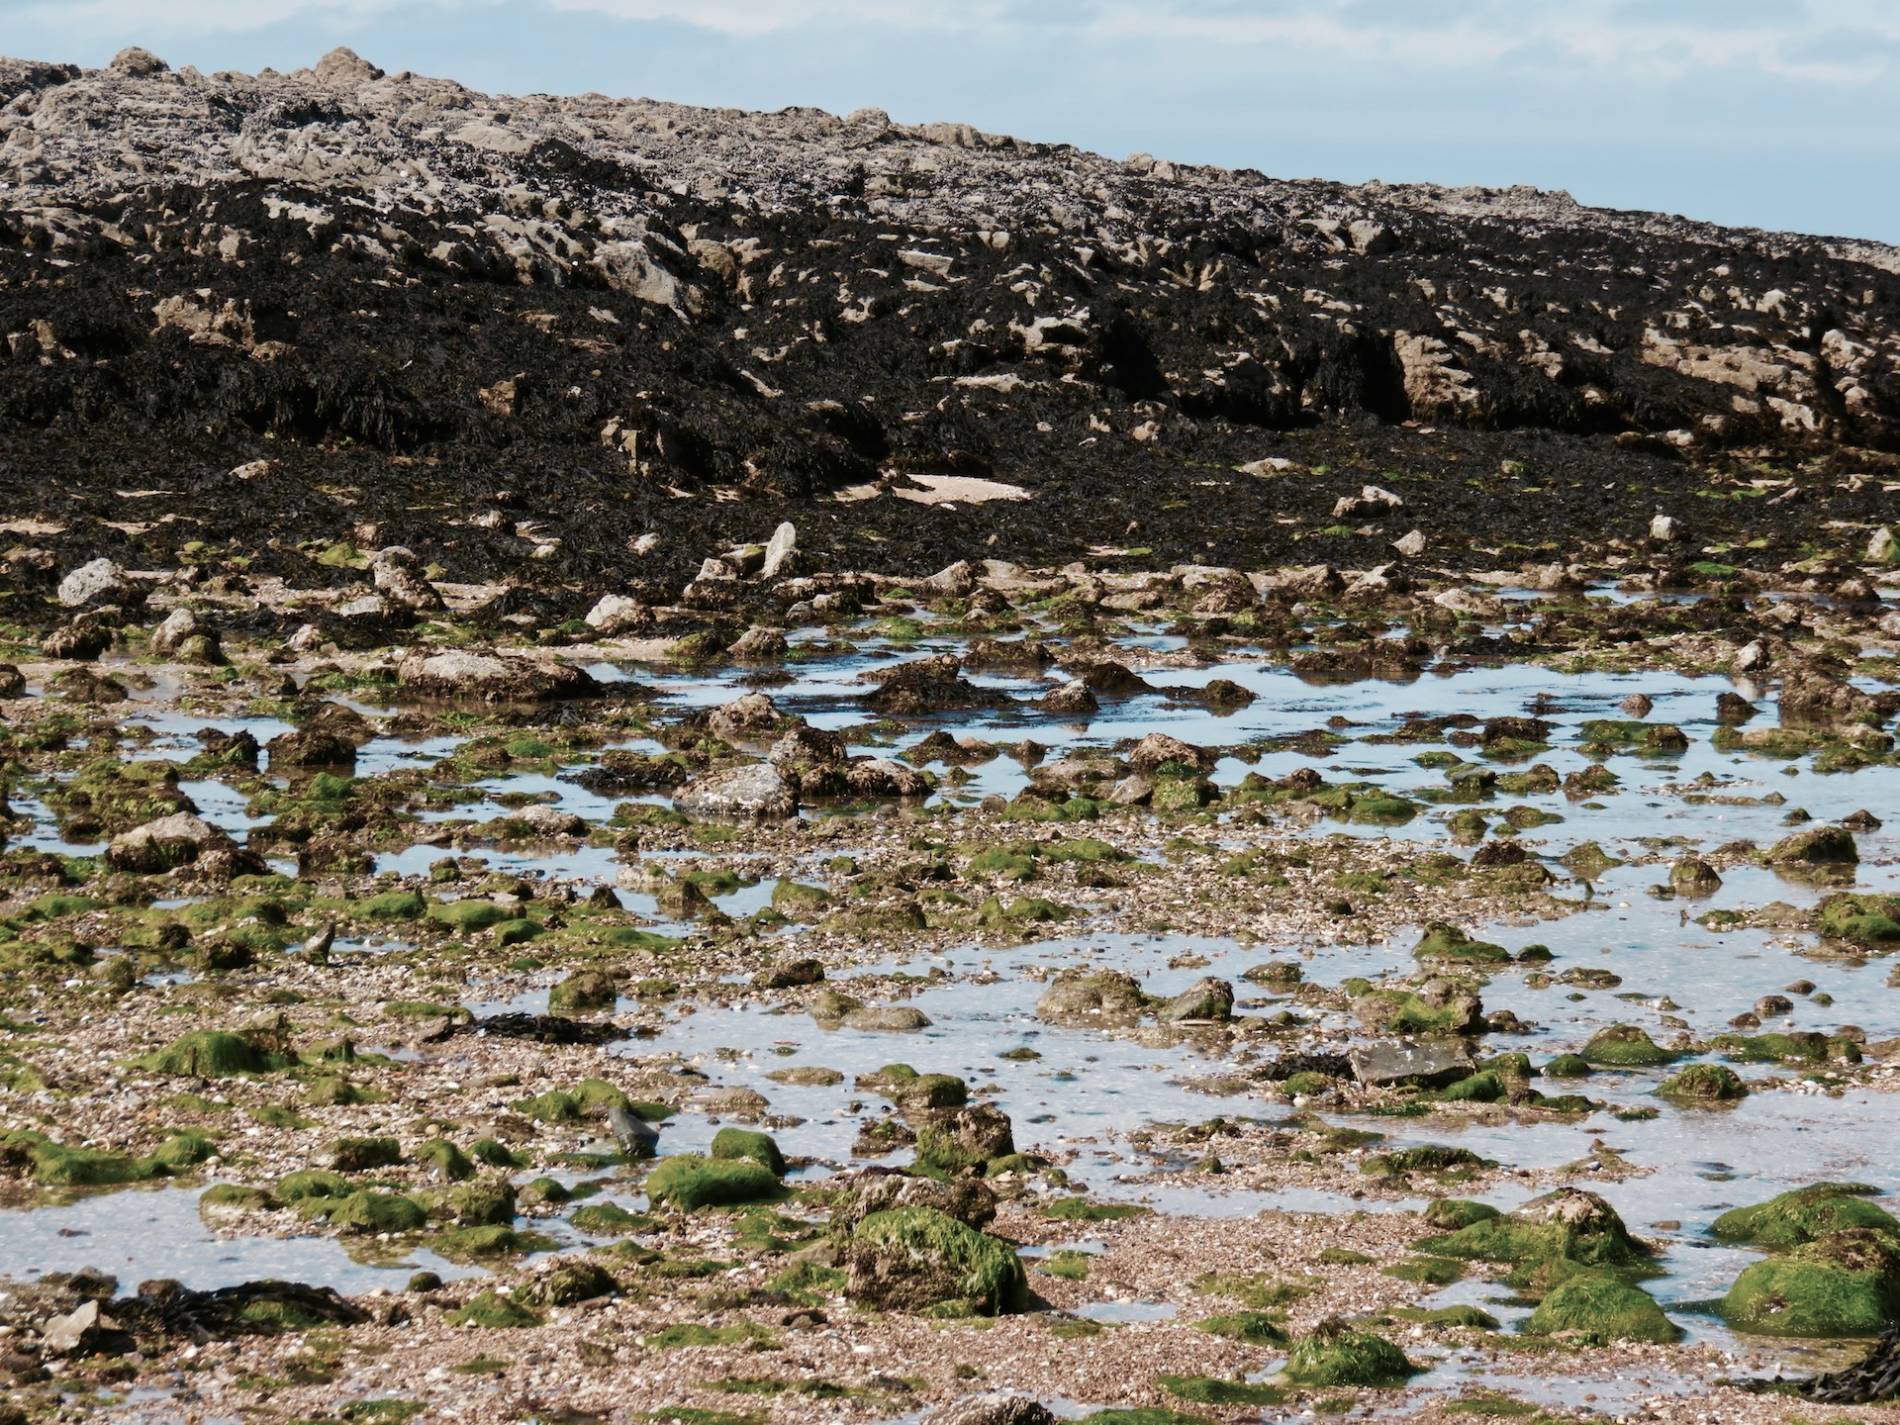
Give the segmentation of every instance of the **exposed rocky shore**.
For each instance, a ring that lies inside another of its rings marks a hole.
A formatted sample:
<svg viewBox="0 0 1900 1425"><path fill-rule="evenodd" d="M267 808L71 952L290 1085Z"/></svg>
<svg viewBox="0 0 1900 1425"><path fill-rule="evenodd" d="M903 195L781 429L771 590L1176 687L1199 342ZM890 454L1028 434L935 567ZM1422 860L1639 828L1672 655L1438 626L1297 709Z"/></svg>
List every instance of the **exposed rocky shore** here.
<svg viewBox="0 0 1900 1425"><path fill-rule="evenodd" d="M1023 142L953 124L895 125L882 112L753 114L602 97L484 96L451 81L384 72L344 50L296 73L203 75L130 50L105 69L0 61L0 336L0 500L9 516L67 521L59 549L152 562L189 544L242 546L260 573L308 576L307 556L370 522L471 582L533 554L549 587L630 571L679 589L714 536L761 539L790 512L808 548L850 567L921 573L978 554L1051 563L1114 548L1145 564L1378 563L1415 527L1435 559L1577 558L1615 542L1640 546L1659 512L1699 543L1762 544L1741 557L1771 563L1834 521L1877 516L1900 449L1900 287L1894 250L1587 209L1558 194L1302 182ZM954 501L953 478L1000 482L1028 500ZM1397 490L1406 509L1334 508L1369 482Z"/></svg>
<svg viewBox="0 0 1900 1425"><path fill-rule="evenodd" d="M0 1372L0 1421L551 1421L610 1425L1232 1425L1279 1419L1775 1425L1891 1418L1900 1305L1900 750L1900 406L1892 251L1584 209L1553 195L1288 183L853 115L747 115L597 98L490 98L337 54L296 75L197 75L132 50L101 72L0 61L0 70Z"/></svg>

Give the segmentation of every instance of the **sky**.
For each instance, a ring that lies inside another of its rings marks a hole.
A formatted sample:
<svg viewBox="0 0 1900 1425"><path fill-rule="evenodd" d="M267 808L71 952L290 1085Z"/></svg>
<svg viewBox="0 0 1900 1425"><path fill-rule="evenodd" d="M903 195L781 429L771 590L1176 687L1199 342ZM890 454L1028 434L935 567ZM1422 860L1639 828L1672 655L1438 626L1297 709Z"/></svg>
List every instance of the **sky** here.
<svg viewBox="0 0 1900 1425"><path fill-rule="evenodd" d="M495 92L600 92L760 110L802 103L841 113L875 105L903 123L942 120L1124 156L1137 151L1288 176L1563 188L1590 205L1664 210L1731 224L1900 242L1900 0L958 0L86 0L0 0L0 53L96 66L130 43L199 69L297 69L342 43L389 70L411 69Z"/></svg>

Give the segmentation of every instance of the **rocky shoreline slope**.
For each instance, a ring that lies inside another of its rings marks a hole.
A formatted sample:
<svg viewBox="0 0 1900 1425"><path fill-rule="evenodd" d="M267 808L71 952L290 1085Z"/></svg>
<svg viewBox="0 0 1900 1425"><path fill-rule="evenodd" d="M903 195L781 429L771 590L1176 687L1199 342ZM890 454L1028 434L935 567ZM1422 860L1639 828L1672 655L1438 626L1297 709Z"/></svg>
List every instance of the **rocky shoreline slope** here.
<svg viewBox="0 0 1900 1425"><path fill-rule="evenodd" d="M103 69L0 60L0 513L60 555L162 566L187 545L231 545L260 573L307 583L315 554L367 523L471 582L520 565L550 590L631 572L674 596L714 541L759 538L796 517L804 547L836 566L915 574L981 555L1049 563L1119 551L1129 566L1383 563L1414 528L1437 563L1581 557L1644 545L1656 514L1768 568L1794 557L1834 523L1879 520L1900 446L1900 285L1895 250L1583 208L1561 194L1302 182L1019 141L954 124L897 125L881 112L753 114L602 97L484 96L451 81L385 73L345 50L295 73L206 75L130 50ZM1367 482L1398 493L1402 509L1358 498Z"/></svg>

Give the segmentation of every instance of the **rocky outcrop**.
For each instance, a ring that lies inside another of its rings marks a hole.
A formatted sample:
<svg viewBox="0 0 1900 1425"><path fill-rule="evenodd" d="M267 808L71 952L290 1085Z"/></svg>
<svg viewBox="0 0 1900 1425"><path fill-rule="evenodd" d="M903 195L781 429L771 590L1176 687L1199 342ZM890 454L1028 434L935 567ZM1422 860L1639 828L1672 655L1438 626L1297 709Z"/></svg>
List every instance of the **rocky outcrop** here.
<svg viewBox="0 0 1900 1425"><path fill-rule="evenodd" d="M415 611L433 606L433 583L516 569L557 580L603 573L602 549L637 549L650 570L680 582L736 523L752 541L745 578L774 582L845 557L952 575L1036 532L1046 553L1139 542L1169 557L1259 567L1342 501L1359 520L1357 483L1282 478L1312 467L1445 471L1426 508L1407 493L1407 520L1447 559L1462 558L1472 518L1509 517L1514 542L1592 528L1637 539L1657 506L1697 510L1697 536L1722 541L1751 511L1670 498L1694 462L1754 450L1900 452L1899 258L1889 249L1587 209L1558 193L1280 181L1245 171L1098 155L946 125L793 108L766 115L590 97L493 96L335 52L308 69L208 75L136 53L101 69L1 60L0 433L22 435L19 480L96 529L140 522L123 467L155 487L191 489L197 522L142 534L144 551L190 540L258 547L258 572L304 573L300 552L362 520L429 558L431 574L393 558L371 570L386 599ZM1881 481L1844 492L1817 466L1811 482L1847 509L1786 504L1777 528L1829 515L1874 526ZM1192 468L1205 499L1156 498L1155 471ZM811 499L863 495L845 520L807 519ZM672 495L745 495L764 507L736 520L730 506ZM1536 432L1535 458L1509 461L1517 431Z"/></svg>

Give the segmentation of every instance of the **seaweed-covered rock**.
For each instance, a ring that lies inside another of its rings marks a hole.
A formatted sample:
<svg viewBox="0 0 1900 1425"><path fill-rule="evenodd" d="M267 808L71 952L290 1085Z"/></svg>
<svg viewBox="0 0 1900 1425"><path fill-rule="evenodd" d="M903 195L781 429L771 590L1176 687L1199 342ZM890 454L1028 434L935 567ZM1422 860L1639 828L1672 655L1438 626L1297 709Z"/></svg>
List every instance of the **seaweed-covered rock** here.
<svg viewBox="0 0 1900 1425"><path fill-rule="evenodd" d="M575 1258L563 1258L548 1269L535 1273L514 1295L527 1306L543 1308L572 1306L580 1302L618 1294L620 1287L618 1280L597 1263Z"/></svg>
<svg viewBox="0 0 1900 1425"><path fill-rule="evenodd" d="M1835 826L1809 827L1793 833L1772 845L1762 856L1768 864L1787 867L1853 865L1859 862L1858 849L1852 834L1843 828Z"/></svg>
<svg viewBox="0 0 1900 1425"><path fill-rule="evenodd" d="M859 1221L873 1213L906 1207L928 1207L977 1229L985 1226L996 1216L997 1200L994 1190L979 1178L958 1177L941 1180L880 1168L869 1168L827 1179L826 1187L831 1194L831 1222L834 1232L847 1232Z"/></svg>
<svg viewBox="0 0 1900 1425"><path fill-rule="evenodd" d="M1582 1058L1592 1065L1622 1068L1640 1068L1655 1067L1670 1063L1681 1057L1678 1053L1658 1046L1640 1026L1614 1025L1597 1032L1581 1051Z"/></svg>
<svg viewBox="0 0 1900 1425"><path fill-rule="evenodd" d="M1820 929L1823 935L1870 948L1881 948L1900 944L1900 896L1865 895L1841 893L1825 897L1819 908Z"/></svg>
<svg viewBox="0 0 1900 1425"><path fill-rule="evenodd" d="M1523 1330L1532 1335L1573 1337L1595 1344L1629 1341L1665 1344L1678 1340L1681 1333L1646 1292L1611 1275L1589 1271L1572 1274L1553 1288L1524 1323Z"/></svg>
<svg viewBox="0 0 1900 1425"><path fill-rule="evenodd" d="M549 1010L554 1013L589 1012L613 1008L618 996L618 985L611 975L597 970L581 970L570 975L551 988L548 1002Z"/></svg>
<svg viewBox="0 0 1900 1425"><path fill-rule="evenodd" d="M979 1170L990 1161L1015 1153L1012 1127L1008 1115L991 1105L977 1104L934 1114L917 1129L917 1162L924 1167L950 1175Z"/></svg>
<svg viewBox="0 0 1900 1425"><path fill-rule="evenodd" d="M689 1153L666 1158L649 1175L645 1185L654 1207L675 1207L690 1210L771 1200L780 1196L783 1190L776 1175L765 1166L748 1158L719 1159Z"/></svg>
<svg viewBox="0 0 1900 1425"><path fill-rule="evenodd" d="M1228 981L1215 977L1205 977L1189 988L1162 1004L1157 1011L1158 1018L1169 1023L1192 1021L1219 1021L1231 1018L1234 1004L1234 989Z"/></svg>
<svg viewBox="0 0 1900 1425"><path fill-rule="evenodd" d="M1298 1385L1323 1388L1391 1386L1399 1384L1419 1370L1398 1346L1371 1332L1355 1330L1335 1319L1322 1322L1313 1332L1292 1344L1283 1372L1287 1380Z"/></svg>
<svg viewBox="0 0 1900 1425"><path fill-rule="evenodd" d="M1747 1267L1718 1305L1725 1320L1737 1330L1755 1334L1813 1337L1850 1337L1878 1335L1900 1314L1900 1250L1886 1233L1864 1227L1835 1232Z"/></svg>
<svg viewBox="0 0 1900 1425"><path fill-rule="evenodd" d="M775 1140L768 1133L731 1127L723 1127L715 1134L710 1147L711 1158L718 1160L749 1160L764 1167L775 1176L782 1176L786 1170L785 1160Z"/></svg>
<svg viewBox="0 0 1900 1425"><path fill-rule="evenodd" d="M913 1206L872 1213L858 1222L842 1245L840 1256L847 1273L847 1293L854 1300L880 1309L958 1314L995 1315L1025 1310L1030 1302L1026 1274L1014 1248L930 1207Z"/></svg>
<svg viewBox="0 0 1900 1425"><path fill-rule="evenodd" d="M1413 951L1414 957L1423 961L1445 961L1457 963L1491 964L1508 963L1512 956L1503 946L1476 940L1460 927L1446 922L1433 922L1428 924Z"/></svg>
<svg viewBox="0 0 1900 1425"><path fill-rule="evenodd" d="M139 1067L154 1073L204 1078L214 1078L267 1072L282 1066L282 1060L245 1035L215 1030L200 1030L187 1033L163 1048L138 1060Z"/></svg>
<svg viewBox="0 0 1900 1425"><path fill-rule="evenodd" d="M1657 1092L1660 1096L1685 1104L1719 1104L1736 1102L1747 1096L1748 1088L1733 1070L1723 1065L1692 1064L1677 1072L1658 1087Z"/></svg>
<svg viewBox="0 0 1900 1425"><path fill-rule="evenodd" d="M1448 1235L1426 1239L1418 1246L1436 1255L1517 1264L1533 1264L1561 1260L1587 1266L1621 1267L1643 1262L1650 1254L1648 1247L1630 1235L1620 1217L1604 1198L1582 1189L1562 1188L1528 1202L1510 1213L1473 1222Z"/></svg>
<svg viewBox="0 0 1900 1425"><path fill-rule="evenodd" d="M1888 1233L1900 1244L1900 1222L1872 1200L1877 1190L1857 1183L1823 1182L1780 1194L1769 1201L1726 1211L1712 1224L1711 1233L1720 1240L1779 1250L1796 1247L1841 1230L1863 1228Z"/></svg>
<svg viewBox="0 0 1900 1425"><path fill-rule="evenodd" d="M1036 1016L1047 1023L1075 1027L1128 1027L1138 1022L1147 1004L1138 981L1124 972L1106 970L1089 972L1070 971L1060 974L1037 1000Z"/></svg>

